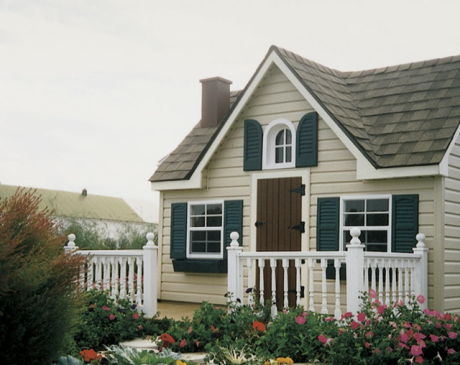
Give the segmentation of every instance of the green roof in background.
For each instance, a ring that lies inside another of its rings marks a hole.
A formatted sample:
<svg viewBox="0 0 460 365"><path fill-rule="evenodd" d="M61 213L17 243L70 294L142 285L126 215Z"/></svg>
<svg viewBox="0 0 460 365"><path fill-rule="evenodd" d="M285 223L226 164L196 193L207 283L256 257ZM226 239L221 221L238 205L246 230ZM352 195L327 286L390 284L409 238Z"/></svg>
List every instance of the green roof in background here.
<svg viewBox="0 0 460 365"><path fill-rule="evenodd" d="M40 206L41 209L48 208L55 211L55 216L74 217L120 221L144 223L142 218L121 198L89 194L85 197L80 193L42 189L32 189L36 191L35 195L41 195L42 200ZM16 192L19 186L0 185L0 197L2 200L11 196Z"/></svg>

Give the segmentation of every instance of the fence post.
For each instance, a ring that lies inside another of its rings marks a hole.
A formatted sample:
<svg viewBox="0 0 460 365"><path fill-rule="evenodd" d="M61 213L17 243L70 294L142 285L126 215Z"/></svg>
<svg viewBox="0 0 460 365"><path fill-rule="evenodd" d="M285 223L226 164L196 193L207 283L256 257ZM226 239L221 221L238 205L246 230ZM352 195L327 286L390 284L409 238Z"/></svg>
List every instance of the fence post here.
<svg viewBox="0 0 460 365"><path fill-rule="evenodd" d="M235 301L238 299L243 300L242 295L242 274L240 271L239 253L243 252L243 248L238 244L239 234L236 232L232 232L230 235L231 240L232 240L230 245L227 249L228 271L228 287L227 291L230 296L230 301Z"/></svg>
<svg viewBox="0 0 460 365"><path fill-rule="evenodd" d="M426 237L423 233L418 233L416 237L418 242L415 248L413 248L414 254L420 255L420 260L415 266L415 278L414 289L416 297L417 296L422 294L425 299L424 303L419 305L423 309L428 308L428 285L427 281L428 269L428 248L426 247L424 242Z"/></svg>
<svg viewBox="0 0 460 365"><path fill-rule="evenodd" d="M347 245L346 260L347 286L347 311L356 314L360 309L361 300L360 296L363 289L363 284L364 248L365 247L358 238L361 233L360 229L355 227L351 229L350 233L352 237L350 244Z"/></svg>
<svg viewBox="0 0 460 365"><path fill-rule="evenodd" d="M68 235L68 240L69 240L66 246L64 246L64 248L65 252L70 253L74 252L74 251L78 250L79 247L75 245L75 241L76 237L74 233L73 235L72 233Z"/></svg>
<svg viewBox="0 0 460 365"><path fill-rule="evenodd" d="M147 240L148 240L146 244L143 248L144 272L144 296L143 311L146 317L153 317L157 312L157 270L158 248L153 241L154 237L153 233L149 232L146 236Z"/></svg>

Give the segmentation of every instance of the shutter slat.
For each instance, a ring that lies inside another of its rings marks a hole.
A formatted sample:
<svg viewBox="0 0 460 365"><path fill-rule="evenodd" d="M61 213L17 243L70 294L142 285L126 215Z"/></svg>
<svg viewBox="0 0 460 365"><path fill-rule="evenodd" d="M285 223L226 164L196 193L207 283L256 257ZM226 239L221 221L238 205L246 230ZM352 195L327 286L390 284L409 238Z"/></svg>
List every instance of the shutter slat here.
<svg viewBox="0 0 460 365"><path fill-rule="evenodd" d="M318 154L318 116L316 112L312 112L303 116L299 123L297 130L296 143L296 167L308 167L317 166Z"/></svg>
<svg viewBox="0 0 460 365"><path fill-rule="evenodd" d="M187 203L172 203L171 206L171 240L170 257L173 259L186 259L186 249L187 227Z"/></svg>
<svg viewBox="0 0 460 365"><path fill-rule="evenodd" d="M416 246L417 241L416 236L418 232L418 208L419 196L416 194L411 194L407 195L393 195L392 200L392 252L411 253L413 252L412 248Z"/></svg>
<svg viewBox="0 0 460 365"><path fill-rule="evenodd" d="M317 209L317 251L338 251L339 247L339 209L340 199L337 197L329 197L327 198L318 198Z"/></svg>
<svg viewBox="0 0 460 365"><path fill-rule="evenodd" d="M225 201L224 206L224 235L225 233L224 242L224 258L227 259L227 252L226 248L231 244L230 233L236 231L239 235L239 244L242 245L243 211L243 200L234 200L232 201Z"/></svg>
<svg viewBox="0 0 460 365"><path fill-rule="evenodd" d="M255 120L247 119L244 123L244 171L254 171L262 169L262 146L263 134L262 129L259 123Z"/></svg>

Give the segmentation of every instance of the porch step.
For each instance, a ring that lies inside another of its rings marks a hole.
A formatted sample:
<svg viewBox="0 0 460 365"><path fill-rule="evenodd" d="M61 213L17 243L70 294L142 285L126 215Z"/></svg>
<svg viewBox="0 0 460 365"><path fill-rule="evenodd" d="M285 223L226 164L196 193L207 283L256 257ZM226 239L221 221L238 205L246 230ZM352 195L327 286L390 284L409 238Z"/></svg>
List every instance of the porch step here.
<svg viewBox="0 0 460 365"><path fill-rule="evenodd" d="M124 348L129 347L137 349L138 351L147 350L152 350L158 353L158 348L156 344L152 341L146 339L138 338L130 341L120 342L120 346ZM204 359L207 354L202 352L201 353L197 352L198 353L183 353L181 354L184 360L189 361L193 361L198 364L203 364L205 363Z"/></svg>

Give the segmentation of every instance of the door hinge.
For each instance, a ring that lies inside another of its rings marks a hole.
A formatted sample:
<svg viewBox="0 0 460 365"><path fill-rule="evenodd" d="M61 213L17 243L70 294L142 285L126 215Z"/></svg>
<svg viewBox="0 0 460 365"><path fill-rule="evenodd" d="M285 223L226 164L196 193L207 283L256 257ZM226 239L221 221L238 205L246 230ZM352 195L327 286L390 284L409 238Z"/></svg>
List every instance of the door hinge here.
<svg viewBox="0 0 460 365"><path fill-rule="evenodd" d="M299 187L290 189L289 192L293 192L301 194L301 196L305 196L305 184L301 184Z"/></svg>
<svg viewBox="0 0 460 365"><path fill-rule="evenodd" d="M302 233L305 233L305 222L302 221L301 223L296 225L290 226L287 228L290 230L294 230L292 229L298 230Z"/></svg>
<svg viewBox="0 0 460 365"><path fill-rule="evenodd" d="M259 228L257 227L261 226L265 224L265 222L262 222L256 221L255 223L255 227Z"/></svg>
<svg viewBox="0 0 460 365"><path fill-rule="evenodd" d="M305 296L305 286L301 286L300 294L300 298L304 298ZM296 290L292 289L293 290L288 290L288 294L289 293L297 294Z"/></svg>

